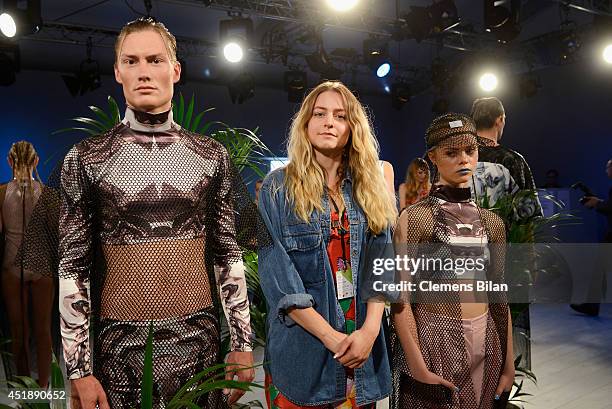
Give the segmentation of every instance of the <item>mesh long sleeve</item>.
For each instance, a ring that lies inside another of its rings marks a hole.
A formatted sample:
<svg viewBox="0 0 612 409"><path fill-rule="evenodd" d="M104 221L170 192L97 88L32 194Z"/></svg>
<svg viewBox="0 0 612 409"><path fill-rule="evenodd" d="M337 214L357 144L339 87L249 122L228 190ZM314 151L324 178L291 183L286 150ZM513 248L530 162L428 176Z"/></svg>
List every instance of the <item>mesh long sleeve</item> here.
<svg viewBox="0 0 612 409"><path fill-rule="evenodd" d="M77 147L73 147L65 157L61 175L61 205L59 217L59 300L60 322L68 379L80 378L91 374L91 354L89 342L89 321L90 309L89 284L92 267L92 237L93 211L90 199L90 180L80 160Z"/></svg>
<svg viewBox="0 0 612 409"><path fill-rule="evenodd" d="M242 252L238 244L236 225L237 221L237 215L246 216L249 207L247 203L238 199L245 196L240 194L240 189L243 185L237 172L232 166L227 152L223 149L223 157L220 161L218 172L219 189L212 214L213 230L213 237L215 245L215 255L214 260L216 277L219 288L222 306L228 322L230 331L230 350L235 351L250 351L252 347L250 339L251 333L249 303L247 293L247 288L242 257ZM248 246L249 242L248 234L243 236ZM243 207L241 212L236 211L236 207ZM253 201L247 200L254 207Z"/></svg>

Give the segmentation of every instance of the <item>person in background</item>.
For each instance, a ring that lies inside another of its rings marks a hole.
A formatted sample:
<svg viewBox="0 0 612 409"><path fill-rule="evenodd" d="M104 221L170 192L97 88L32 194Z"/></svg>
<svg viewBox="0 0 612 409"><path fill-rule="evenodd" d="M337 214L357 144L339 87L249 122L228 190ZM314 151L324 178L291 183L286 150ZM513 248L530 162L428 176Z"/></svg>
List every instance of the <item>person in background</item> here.
<svg viewBox="0 0 612 409"><path fill-rule="evenodd" d="M255 183L255 203L258 203L259 199L259 195L261 187L263 183L263 181L262 179L258 179Z"/></svg>
<svg viewBox="0 0 612 409"><path fill-rule="evenodd" d="M32 144L26 141L19 141L12 145L8 155L8 161L13 173L13 179L8 183L0 186L0 198L1 208L0 229L4 238L4 247L2 251L2 291L10 325L12 354L16 364L17 375L31 376L30 360L30 339L32 334L36 344L38 383L43 388L47 388L49 384L52 348L51 325L51 317L54 294L54 286L51 274L44 276L23 268L16 257L33 210L43 190L43 186L36 169L39 158ZM33 335L30 328L30 315L33 319ZM30 314L27 310L30 304L34 310ZM28 297L31 290L32 298ZM32 177L34 172L36 180Z"/></svg>
<svg viewBox="0 0 612 409"><path fill-rule="evenodd" d="M400 209L403 209L419 201L428 195L431 187L430 174L429 166L425 160L421 158L415 158L410 164L407 170L405 180L405 182L399 185L399 191Z"/></svg>
<svg viewBox="0 0 612 409"><path fill-rule="evenodd" d="M498 98L492 97L478 98L473 102L471 114L477 128L479 148L479 160L474 175L474 193L477 199L487 196L489 205L493 206L498 200L508 194L512 195L521 190L536 190L536 186L529 166L524 157L516 151L500 144L506 124L506 114L503 104ZM521 204L522 214L529 216L535 216L544 214L536 193L535 197L525 198Z"/></svg>
<svg viewBox="0 0 612 409"><path fill-rule="evenodd" d="M559 173L556 169L551 169L546 172L546 182L543 186L543 188L559 188L561 187L558 181Z"/></svg>
<svg viewBox="0 0 612 409"><path fill-rule="evenodd" d="M584 206L595 210L602 215L607 218L607 229L602 243L612 243L612 187L610 189L606 200L593 196L588 196L584 198ZM589 298L601 298L602 289L606 289L606 275L610 268L609 264L603 263L601 272L603 276L601 280L596 278L592 280L589 292ZM591 316L599 316L600 303L583 303L581 304L570 304L571 308L576 311ZM612 180L612 158L606 163L606 173L608 178ZM610 257L602 257L602 260L606 260Z"/></svg>

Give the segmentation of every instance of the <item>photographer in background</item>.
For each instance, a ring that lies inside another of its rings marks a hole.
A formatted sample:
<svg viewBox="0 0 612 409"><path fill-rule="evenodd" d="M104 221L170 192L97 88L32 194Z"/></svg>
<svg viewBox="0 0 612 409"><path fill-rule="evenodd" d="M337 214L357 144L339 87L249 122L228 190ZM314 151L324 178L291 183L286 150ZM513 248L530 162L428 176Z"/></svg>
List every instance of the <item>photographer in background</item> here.
<svg viewBox="0 0 612 409"><path fill-rule="evenodd" d="M587 207L593 209L607 217L608 225L607 231L603 240L604 243L612 243L612 187L609 192L607 201L594 196L585 196L581 201L582 204ZM581 304L571 304L571 308L578 312L588 315L593 316L599 315L600 303L585 303ZM612 179L612 159L607 161L606 169L607 175L609 179ZM602 283L602 288L606 289L606 274L608 269L606 264L604 264ZM600 280L593 280L589 296L593 294L593 290L601 291L599 288L593 288L593 285L598 285Z"/></svg>
<svg viewBox="0 0 612 409"><path fill-rule="evenodd" d="M585 201L583 204L587 207L596 209L596 211L602 214L607 217L608 223L608 227L607 232L604 238L603 242L612 243L612 187L608 194L608 200L603 200L597 197L592 196L588 197L585 197ZM612 159L607 161L606 169L607 175L609 179L612 179Z"/></svg>

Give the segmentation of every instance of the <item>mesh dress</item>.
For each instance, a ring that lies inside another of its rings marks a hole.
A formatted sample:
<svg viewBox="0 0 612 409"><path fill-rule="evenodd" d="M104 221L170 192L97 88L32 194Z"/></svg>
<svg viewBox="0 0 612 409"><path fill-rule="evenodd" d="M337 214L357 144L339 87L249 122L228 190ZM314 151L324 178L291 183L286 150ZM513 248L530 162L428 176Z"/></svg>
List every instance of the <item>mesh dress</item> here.
<svg viewBox="0 0 612 409"><path fill-rule="evenodd" d="M2 218L0 221L0 230L4 236L4 245L2 257L0 257L1 263L2 274L10 274L17 278L21 278L22 272L18 256L18 251L21 246L22 238L34 208L41 195L43 185L36 181L31 181L31 190L28 186L20 187L20 183L15 179L0 187L4 196L1 212ZM23 269L23 278L24 282L36 280L42 277L42 275L33 273L32 271Z"/></svg>
<svg viewBox="0 0 612 409"><path fill-rule="evenodd" d="M487 260L484 268L469 274L445 266L432 269L420 269L413 275L400 273L400 280L417 283L417 290L402 293L403 308L408 308L409 314L394 317L394 330L392 334L392 373L393 389L391 407L407 409L486 409L494 407L496 390L506 360L509 312L505 294L491 287L476 291L465 290L429 291L420 287L420 283L451 284L472 284L475 290L477 281L503 284L505 229L503 221L494 213L480 208L472 201L470 188L454 188L439 185L433 187L428 197L404 210L400 217L393 237L397 255L413 258L425 257L446 260L465 255L466 250ZM398 319L406 319L401 323L416 342L428 370L460 387L457 393L443 386L421 383L412 377L398 334ZM464 117L449 117L451 128L442 138L458 146L472 138L461 135L467 133ZM478 304L483 311L481 315L467 318L463 310ZM452 126L455 122L464 129L457 129L454 141ZM428 146L436 146L439 142L428 140ZM441 131L433 129L434 136ZM395 305L395 312L402 306Z"/></svg>
<svg viewBox="0 0 612 409"><path fill-rule="evenodd" d="M75 145L65 157L61 169L59 188L61 203L59 214L59 263L61 329L68 378L74 379L93 374L101 383L113 408L139 406L144 352L150 321L153 325L154 407L164 407L181 386L196 373L221 361L219 309L223 308L229 325L231 351L251 351L249 309L241 246L253 248L257 211L224 147L212 139L185 131L173 122L171 112L148 114L128 109L124 121L105 134L89 138ZM24 248L53 248L53 234L39 225L38 231L34 227ZM205 407L223 407L225 403L218 393L199 404ZM33 252L24 250L26 260L34 258Z"/></svg>

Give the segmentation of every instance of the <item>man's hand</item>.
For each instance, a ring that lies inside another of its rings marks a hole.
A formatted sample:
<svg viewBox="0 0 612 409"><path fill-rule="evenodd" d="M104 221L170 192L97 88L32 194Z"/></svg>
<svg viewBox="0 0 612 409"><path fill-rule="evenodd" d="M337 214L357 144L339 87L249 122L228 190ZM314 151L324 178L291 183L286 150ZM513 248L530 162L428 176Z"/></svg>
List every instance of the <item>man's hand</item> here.
<svg viewBox="0 0 612 409"><path fill-rule="evenodd" d="M338 350L334 356L342 365L352 369L361 367L369 357L375 340L378 335L377 330L370 330L364 327L351 333L340 345Z"/></svg>
<svg viewBox="0 0 612 409"><path fill-rule="evenodd" d="M236 364L226 366L226 371L225 380L234 380L235 377L237 381L244 382L252 382L255 375L253 367L253 359L252 352L234 351L228 354L226 361L227 364ZM238 389L224 389L224 393L229 395L228 400L228 404L231 405L244 395L245 391ZM249 368L247 369L241 369L243 368Z"/></svg>
<svg viewBox="0 0 612 409"><path fill-rule="evenodd" d="M71 380L71 390L70 407L73 409L96 409L96 405L98 405L100 409L110 409L106 395L100 383L92 374L83 378Z"/></svg>
<svg viewBox="0 0 612 409"><path fill-rule="evenodd" d="M589 208L594 208L598 205L597 204L602 200L597 197L591 196L587 196L589 197L585 197L584 200L583 205Z"/></svg>

